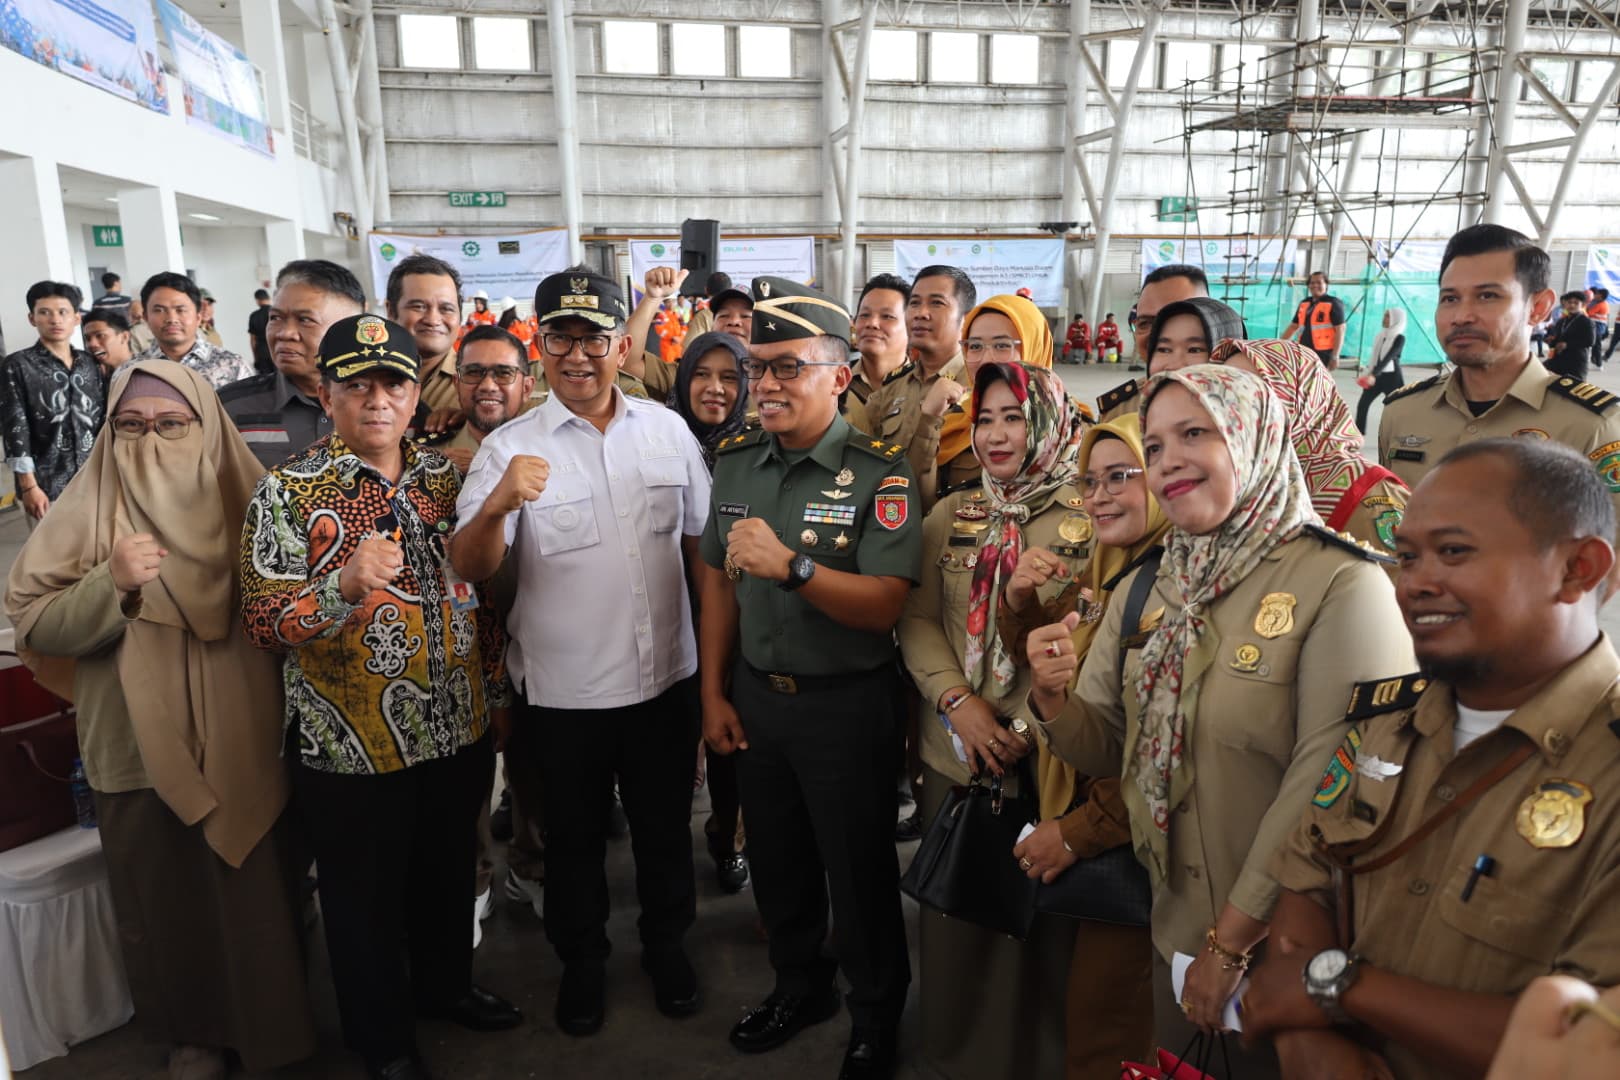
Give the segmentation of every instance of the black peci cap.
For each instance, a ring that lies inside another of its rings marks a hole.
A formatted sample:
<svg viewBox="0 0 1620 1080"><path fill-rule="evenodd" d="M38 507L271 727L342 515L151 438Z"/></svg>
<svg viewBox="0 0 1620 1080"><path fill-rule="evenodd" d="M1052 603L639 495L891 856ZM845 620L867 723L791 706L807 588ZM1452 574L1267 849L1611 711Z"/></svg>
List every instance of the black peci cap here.
<svg viewBox="0 0 1620 1080"><path fill-rule="evenodd" d="M327 329L320 346L320 368L326 376L341 381L375 369L391 371L419 382L419 354L411 334L398 324L376 315L362 314L340 320Z"/></svg>
<svg viewBox="0 0 1620 1080"><path fill-rule="evenodd" d="M535 311L538 324L569 317L580 317L604 329L617 330L628 318L623 292L615 282L604 276L591 272L573 272L565 271L547 277L540 282L535 294Z"/></svg>

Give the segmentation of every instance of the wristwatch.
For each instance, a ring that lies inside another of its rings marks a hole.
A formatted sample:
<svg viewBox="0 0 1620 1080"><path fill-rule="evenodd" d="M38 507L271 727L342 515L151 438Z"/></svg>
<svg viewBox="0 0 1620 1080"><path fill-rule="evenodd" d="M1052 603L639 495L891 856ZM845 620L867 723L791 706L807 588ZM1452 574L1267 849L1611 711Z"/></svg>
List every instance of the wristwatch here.
<svg viewBox="0 0 1620 1080"><path fill-rule="evenodd" d="M1342 1005L1343 996L1355 982L1359 974L1361 958L1342 949L1334 948L1319 952L1307 962L1302 974L1304 987L1307 994L1335 1024L1348 1024L1353 1021Z"/></svg>
<svg viewBox="0 0 1620 1080"><path fill-rule="evenodd" d="M1013 717L1008 724L1009 729L1024 740L1031 750L1036 747L1036 739L1033 731L1028 723L1021 717Z"/></svg>
<svg viewBox="0 0 1620 1080"><path fill-rule="evenodd" d="M816 564L810 556L802 553L795 556L789 563L788 576L784 581L778 583L778 587L785 591L793 591L799 588L809 581L816 569Z"/></svg>

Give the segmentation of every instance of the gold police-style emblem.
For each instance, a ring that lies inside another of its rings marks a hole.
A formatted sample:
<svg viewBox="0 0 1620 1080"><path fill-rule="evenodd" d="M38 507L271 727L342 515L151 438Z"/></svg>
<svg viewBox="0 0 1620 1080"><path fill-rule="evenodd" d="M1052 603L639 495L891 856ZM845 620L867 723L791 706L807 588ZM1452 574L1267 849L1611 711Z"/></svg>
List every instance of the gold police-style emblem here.
<svg viewBox="0 0 1620 1080"><path fill-rule="evenodd" d="M800 534L800 539L801 543L808 547L813 547L817 545L819 541L819 536L814 530L806 528Z"/></svg>
<svg viewBox="0 0 1620 1080"><path fill-rule="evenodd" d="M385 343L390 339L386 324L382 319L372 316L368 316L356 322L355 331L355 338L358 343L369 346L379 345Z"/></svg>
<svg viewBox="0 0 1620 1080"><path fill-rule="evenodd" d="M1254 622L1254 631L1262 637L1272 639L1282 636L1292 631L1294 627L1294 608L1298 602L1294 594L1284 592L1268 593L1262 600Z"/></svg>
<svg viewBox="0 0 1620 1080"><path fill-rule="evenodd" d="M1082 544L1092 539L1094 532L1092 520L1085 514L1081 513L1065 514L1059 526L1058 531L1061 538L1072 544Z"/></svg>
<svg viewBox="0 0 1620 1080"><path fill-rule="evenodd" d="M852 470L846 467L840 470L834 477L834 483L836 487L846 487L853 484L855 479L855 475Z"/></svg>
<svg viewBox="0 0 1620 1080"><path fill-rule="evenodd" d="M586 293L589 287L589 280L585 277L571 277L569 280L570 287L573 293L577 295Z"/></svg>
<svg viewBox="0 0 1620 1080"><path fill-rule="evenodd" d="M1535 848L1565 848L1574 845L1583 836L1585 807L1593 800L1592 790L1583 783L1565 779L1550 779L1543 782L1520 804L1516 816L1516 828L1520 835Z"/></svg>
<svg viewBox="0 0 1620 1080"><path fill-rule="evenodd" d="M1262 654L1258 647L1250 643L1246 643L1239 646L1236 650L1234 659L1229 665L1234 670L1246 673L1255 673L1259 666Z"/></svg>

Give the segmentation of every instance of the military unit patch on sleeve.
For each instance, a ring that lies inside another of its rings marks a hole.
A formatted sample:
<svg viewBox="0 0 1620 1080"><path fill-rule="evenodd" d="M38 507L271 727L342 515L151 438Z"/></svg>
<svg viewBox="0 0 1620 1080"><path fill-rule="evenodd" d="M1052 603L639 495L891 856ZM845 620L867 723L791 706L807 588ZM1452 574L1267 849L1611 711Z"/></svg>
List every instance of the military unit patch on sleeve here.
<svg viewBox="0 0 1620 1080"><path fill-rule="evenodd" d="M877 523L884 528L891 531L897 530L905 524L909 515L909 500L906 494L877 494L874 499L874 513Z"/></svg>
<svg viewBox="0 0 1620 1080"><path fill-rule="evenodd" d="M1313 806L1323 809L1330 809L1348 788L1355 773L1355 764L1361 741L1359 730L1352 729L1340 747L1336 749L1321 778L1312 799Z"/></svg>
<svg viewBox="0 0 1620 1080"><path fill-rule="evenodd" d="M1593 461L1600 476L1607 485L1611 493L1620 493L1620 441L1607 443L1590 452L1589 459Z"/></svg>
<svg viewBox="0 0 1620 1080"><path fill-rule="evenodd" d="M910 479L903 476L888 476L880 481L876 489L880 491L893 488L904 489L910 487Z"/></svg>

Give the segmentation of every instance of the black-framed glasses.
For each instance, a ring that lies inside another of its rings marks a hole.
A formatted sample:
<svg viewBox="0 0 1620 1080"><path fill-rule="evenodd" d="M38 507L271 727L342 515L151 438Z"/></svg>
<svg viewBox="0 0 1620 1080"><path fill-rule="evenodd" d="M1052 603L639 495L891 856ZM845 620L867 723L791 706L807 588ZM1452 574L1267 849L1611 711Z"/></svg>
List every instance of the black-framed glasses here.
<svg viewBox="0 0 1620 1080"><path fill-rule="evenodd" d="M116 437L133 440L140 438L154 430L162 439L177 440L186 436L192 424L197 422L195 418L170 415L161 416L151 420L135 416L115 416L110 423Z"/></svg>
<svg viewBox="0 0 1620 1080"><path fill-rule="evenodd" d="M588 358L602 358L608 355L612 347L613 335L602 333L579 336L553 331L547 331L540 334L543 349L550 356L560 358L570 355L577 344Z"/></svg>
<svg viewBox="0 0 1620 1080"><path fill-rule="evenodd" d="M508 387L514 384L524 372L515 367L503 365L492 367L473 366L458 368L457 379L462 385L477 386L487 379L491 379L500 387Z"/></svg>
<svg viewBox="0 0 1620 1080"><path fill-rule="evenodd" d="M1079 479L1079 485L1083 496L1092 497L1099 486L1112 495L1118 495L1122 493L1131 480L1144 475L1144 469L1137 467L1119 467L1108 470L1099 476L1091 473L1085 473Z"/></svg>
<svg viewBox="0 0 1620 1080"><path fill-rule="evenodd" d="M777 381L789 381L797 378L802 368L809 366L842 366L838 361L809 361L791 357L785 357L764 361L750 357L743 360L744 372L750 380L757 380L764 377L768 370Z"/></svg>

